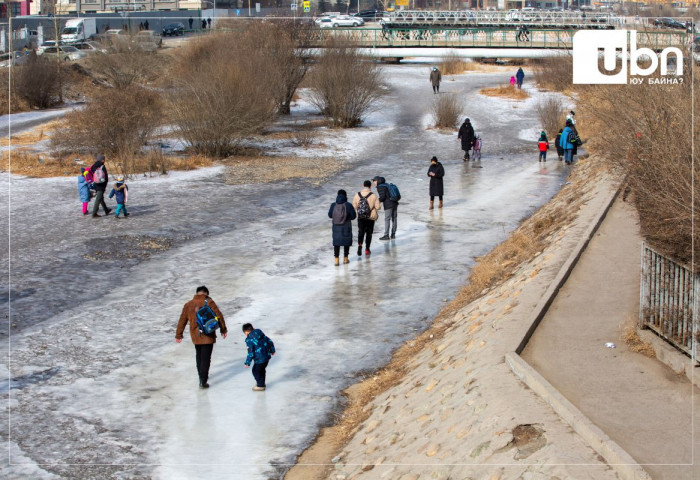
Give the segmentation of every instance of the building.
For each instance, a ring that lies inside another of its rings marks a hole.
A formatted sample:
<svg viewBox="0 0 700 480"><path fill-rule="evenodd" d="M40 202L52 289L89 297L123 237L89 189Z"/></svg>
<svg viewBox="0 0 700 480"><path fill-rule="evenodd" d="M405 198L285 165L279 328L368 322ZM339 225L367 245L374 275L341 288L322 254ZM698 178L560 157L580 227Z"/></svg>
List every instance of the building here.
<svg viewBox="0 0 700 480"><path fill-rule="evenodd" d="M12 17L23 15L31 15L31 8L32 0L23 0L21 1L16 1L10 2L0 3L0 18L8 18L8 16L11 12ZM8 12L8 8L10 9Z"/></svg>

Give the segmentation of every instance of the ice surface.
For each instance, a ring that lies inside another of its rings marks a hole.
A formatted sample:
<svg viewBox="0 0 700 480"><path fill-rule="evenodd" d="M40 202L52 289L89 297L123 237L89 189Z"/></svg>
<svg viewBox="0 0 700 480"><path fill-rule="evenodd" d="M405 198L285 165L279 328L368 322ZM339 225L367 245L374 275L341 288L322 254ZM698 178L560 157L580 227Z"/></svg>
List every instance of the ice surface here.
<svg viewBox="0 0 700 480"><path fill-rule="evenodd" d="M478 95L478 90L497 81L493 74L465 74L443 85L464 98L465 111L484 138L483 169L464 162L457 137L425 129L423 119L433 99L425 65L384 67L391 90L381 109L370 115L365 128L329 135L330 152L346 156L344 172L318 188L301 179L269 185L226 185L222 167L136 179L130 183L129 220L82 218L75 178L37 179L14 177L0 185L0 201L9 207L11 221L12 311L10 417L13 468L33 468L69 478L131 478L138 476L166 479L269 478L285 468L339 407L338 393L357 373L383 365L397 346L426 327L448 298L453 298L475 258L502 241L519 221L555 194L568 170L555 161L538 167L536 145L518 138L518 131L536 123L535 98L510 109L510 102ZM401 187L397 240L382 243L383 214L376 225L371 258L357 257L352 247L349 266L332 266L331 227L326 212L340 187L352 195L370 178L379 173ZM231 333L214 348L209 390L198 390L192 344L174 344L174 329L182 306L200 284L206 284L225 315ZM245 347L239 325L250 321L274 339L278 352L268 368L268 391L253 393L250 369L244 369ZM427 170L432 154L445 165L445 209L428 211ZM164 248L143 247L155 243Z"/></svg>

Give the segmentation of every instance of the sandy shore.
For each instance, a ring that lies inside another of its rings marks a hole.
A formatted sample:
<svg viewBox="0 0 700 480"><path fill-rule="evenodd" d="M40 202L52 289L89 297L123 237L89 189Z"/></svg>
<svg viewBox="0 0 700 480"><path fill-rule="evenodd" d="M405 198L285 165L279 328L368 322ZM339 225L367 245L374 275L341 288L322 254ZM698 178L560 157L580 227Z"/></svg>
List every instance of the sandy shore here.
<svg viewBox="0 0 700 480"><path fill-rule="evenodd" d="M511 240L523 232L533 232L552 218L562 218L547 235L543 249L512 269L512 275L465 304L460 303L460 296L440 314L429 330L397 351L391 365L347 390L348 408L333 426L323 430L315 443L301 455L296 466L288 472L286 479L330 478L338 480L356 478L416 479L420 478L525 479L599 479L618 478L617 473L540 398L519 381L504 361L504 354L515 351L530 326L526 321L575 247L618 183L592 160L584 160L578 164L560 193L526 221L512 236ZM391 369L389 382L381 380ZM561 217L562 211L572 215Z"/></svg>

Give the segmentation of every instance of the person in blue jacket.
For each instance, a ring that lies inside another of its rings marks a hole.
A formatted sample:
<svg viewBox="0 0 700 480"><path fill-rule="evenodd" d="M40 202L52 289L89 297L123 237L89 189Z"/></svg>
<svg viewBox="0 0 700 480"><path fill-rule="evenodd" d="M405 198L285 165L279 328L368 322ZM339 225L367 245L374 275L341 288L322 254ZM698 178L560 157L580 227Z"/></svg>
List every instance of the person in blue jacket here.
<svg viewBox="0 0 700 480"><path fill-rule="evenodd" d="M242 325L242 330L246 337L245 341L248 351L245 363L246 368L250 366L251 362L254 362L252 372L257 385L253 387L253 391L264 391L266 388L266 369L271 358L276 353L273 341L269 338L260 329L256 329L249 323Z"/></svg>
<svg viewBox="0 0 700 480"><path fill-rule="evenodd" d="M566 120L566 125L561 134L560 141L560 145L564 151L564 158L567 165L571 164L573 160L573 152L574 146L569 140L569 135L572 131L572 124L570 120Z"/></svg>
<svg viewBox="0 0 700 480"><path fill-rule="evenodd" d="M122 177L121 175L117 177L117 182L109 194L109 198L116 196L117 207L115 213L115 218L119 218L119 214L123 211L124 213L124 217L128 217L129 215L126 208L126 204L128 200L128 187L124 181L123 175Z"/></svg>
<svg viewBox="0 0 700 480"><path fill-rule="evenodd" d="M344 247L344 257L343 264L349 263L349 251L353 241L352 226L352 222L356 217L356 212L353 206L347 199L347 192L342 189L338 191L336 201L329 206L328 217L332 219L332 235L334 251L334 265L339 266L339 260L340 246Z"/></svg>
<svg viewBox="0 0 700 480"><path fill-rule="evenodd" d="M82 211L83 215L88 215L88 205L90 198L90 192L89 185L85 177L85 168L81 166L81 173L78 178L78 190L80 199L82 203Z"/></svg>

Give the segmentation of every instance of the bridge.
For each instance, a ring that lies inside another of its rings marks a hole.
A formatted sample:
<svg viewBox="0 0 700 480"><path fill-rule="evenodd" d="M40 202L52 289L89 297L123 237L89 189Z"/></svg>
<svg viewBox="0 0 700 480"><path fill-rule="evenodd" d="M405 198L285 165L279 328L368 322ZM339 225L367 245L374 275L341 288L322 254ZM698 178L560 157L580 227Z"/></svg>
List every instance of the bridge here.
<svg viewBox="0 0 700 480"><path fill-rule="evenodd" d="M380 48L387 49L458 49L571 50L573 46L573 36L577 30L571 29L531 28L527 35L520 35L517 29L501 28L482 28L412 27L390 28L386 26L382 28L355 28L321 29L314 32L314 37L311 42L314 47L324 47L330 39L341 43L361 48L374 49ZM658 51L670 46L688 47L692 41L692 36L684 31L637 30L637 46L649 48ZM527 56L524 51L520 56Z"/></svg>

